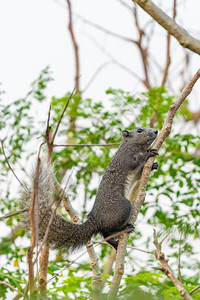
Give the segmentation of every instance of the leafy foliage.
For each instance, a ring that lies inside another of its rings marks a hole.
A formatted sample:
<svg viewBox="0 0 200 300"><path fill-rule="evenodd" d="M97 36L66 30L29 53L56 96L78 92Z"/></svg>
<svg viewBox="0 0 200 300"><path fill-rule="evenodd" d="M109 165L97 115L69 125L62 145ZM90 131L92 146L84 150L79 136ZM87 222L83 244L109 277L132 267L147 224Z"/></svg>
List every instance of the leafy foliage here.
<svg viewBox="0 0 200 300"><path fill-rule="evenodd" d="M191 134L183 134L176 132L167 139L161 150L158 159L160 167L150 178L148 186L148 197L142 208L136 227L136 232L130 237L129 244L153 250L151 229L155 227L159 235L163 236L169 231L168 244L163 244L164 250L170 259L170 265L176 274L179 248L181 243L181 263L183 279L189 291L198 285L199 262L197 254L199 250L199 210L200 198L198 193L200 185L199 173L200 169L200 159L196 150L200 148L199 138ZM153 122L155 128L161 129L169 107L173 100L164 87L150 89L138 98L128 92L109 88L106 92L108 98L106 103L74 96L60 127L57 138L56 144L102 144L120 142L122 128L131 129L136 126L148 126ZM36 103L38 109L44 105L48 107L46 92L47 84L51 79L48 68L42 71L38 79L32 84L31 89L25 97L6 105L2 99L0 103L1 109L0 116L1 136L8 159L14 169L20 170L22 178L26 178L26 160L35 155L38 149L29 146L37 136L42 136L46 126L46 119L38 126L37 115L32 114L33 108ZM69 193L73 202L79 196L82 207L79 205L83 221L94 200L100 178L118 147L73 147L56 147L53 155L53 159L57 176L61 181L67 170L75 169L75 180L69 187ZM127 270L120 290L119 299L172 299L181 299L177 290L165 276L159 272L152 271L151 267L157 264L152 254L142 256L133 251L128 250L126 260ZM6 263L2 268L0 275L0 280L8 283L23 292L27 278L27 271L25 267L27 249L22 246L26 240L22 231L17 228L14 235L3 237L0 246L2 258ZM87 299L91 291L91 269L87 256L79 264L79 261L54 279L48 289L49 296L53 299ZM17 193L12 193L11 176L10 170L7 166L1 149L0 151L1 162L0 173L1 182L5 183L0 193L1 199L0 210L3 215L17 210ZM53 97L51 103L51 128L55 128L65 104L69 98L68 94L61 98ZM60 251L51 257L48 270L49 277L53 276L66 266L68 258L67 254ZM111 249L107 244L98 247L102 268L110 254ZM15 216L4 221L6 228L15 229L19 221L19 216ZM0 297L5 300L9 287L1 284L0 289ZM190 117L185 105L177 117ZM197 290L194 294L194 299L200 299L200 295ZM106 276L108 285L112 277ZM80 198L80 189L82 193Z"/></svg>

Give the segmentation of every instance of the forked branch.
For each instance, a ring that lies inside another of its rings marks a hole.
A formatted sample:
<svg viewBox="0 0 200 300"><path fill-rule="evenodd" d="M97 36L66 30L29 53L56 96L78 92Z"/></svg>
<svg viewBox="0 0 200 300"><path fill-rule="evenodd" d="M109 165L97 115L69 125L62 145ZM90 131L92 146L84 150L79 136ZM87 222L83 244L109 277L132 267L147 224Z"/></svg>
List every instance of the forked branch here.
<svg viewBox="0 0 200 300"><path fill-rule="evenodd" d="M153 268L159 270L160 270L165 273L166 276L171 280L178 290L180 294L183 298L185 300L192 300L192 298L189 294L184 288L182 282L181 282L178 280L170 269L168 263L168 259L165 258L165 254L161 251L161 243L158 242L156 232L154 228L154 232L153 234L154 238L154 242L153 242L156 248L155 253L155 255L156 259L160 262L161 266L162 267L157 268Z"/></svg>
<svg viewBox="0 0 200 300"><path fill-rule="evenodd" d="M165 121L162 129L158 137L152 147L159 150L166 138L170 134L174 117L176 113L180 106L186 98L191 92L193 87L197 81L200 77L200 68L194 76L182 91L177 100L170 105L167 117ZM128 241L129 233L125 233L120 236L119 240L119 244L116 258L116 262L114 275L110 290L109 295L112 298L116 297L121 280L123 274L125 254L126 254L126 246ZM146 194L146 189L152 166L154 159L153 157L149 158L144 167L137 194L134 202L133 209L132 223L135 223L143 203L144 203Z"/></svg>

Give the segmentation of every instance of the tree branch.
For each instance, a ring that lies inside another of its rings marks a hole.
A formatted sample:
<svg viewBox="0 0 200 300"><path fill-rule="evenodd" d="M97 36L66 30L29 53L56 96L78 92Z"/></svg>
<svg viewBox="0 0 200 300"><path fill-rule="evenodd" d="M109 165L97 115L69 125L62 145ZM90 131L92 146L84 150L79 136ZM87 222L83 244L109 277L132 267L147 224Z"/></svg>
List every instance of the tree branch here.
<svg viewBox="0 0 200 300"><path fill-rule="evenodd" d="M75 38L73 27L72 15L71 4L70 0L66 0L67 2L69 15L69 19L68 28L71 36L72 42L74 48L75 60L75 90L78 91L80 90L80 85L79 81L80 77L80 67L79 56L79 52L78 45Z"/></svg>
<svg viewBox="0 0 200 300"><path fill-rule="evenodd" d="M7 286L15 291L21 295L24 296L24 294L18 290L14 288L14 287L7 283L2 281L0 281L0 284L6 285Z"/></svg>
<svg viewBox="0 0 200 300"><path fill-rule="evenodd" d="M31 243L29 249L28 247L27 256L29 275L28 279L29 285L30 295L30 299L33 299L36 295L36 290L34 277L33 258L33 251L36 243L38 239L37 237L38 235L38 226L39 224L37 218L38 220L38 211L36 211L36 220L35 217L35 206L37 209L38 205L37 206L38 199L37 195L38 189L38 178L39 174L40 158L40 154L41 148L44 143L43 142L40 146L37 158L37 162L36 169L34 177L33 190L31 202L31 205L29 211L29 216L31 228Z"/></svg>
<svg viewBox="0 0 200 300"><path fill-rule="evenodd" d="M9 168L15 177L23 188L25 190L27 190L26 186L24 186L18 177L15 173L9 162L4 149L3 141L0 139L2 150L5 160Z"/></svg>
<svg viewBox="0 0 200 300"><path fill-rule="evenodd" d="M23 208L25 209L22 209L18 211L5 215L1 217L0 216L0 221L9 217L11 217L15 215L17 215L24 212L30 210L27 208Z"/></svg>
<svg viewBox="0 0 200 300"><path fill-rule="evenodd" d="M158 269L165 273L165 274L173 283L176 287L180 293L184 300L192 300L192 298L189 294L184 288L181 282L178 280L170 269L168 263L168 259L165 258L165 254L162 252L161 251L161 243L158 242L155 229L154 230L154 242L153 242L156 248L155 252L155 256L157 260L161 263L162 267L160 268L155 268Z"/></svg>
<svg viewBox="0 0 200 300"><path fill-rule="evenodd" d="M164 12L159 8L150 0L131 0L136 3L144 10L158 23L172 35L176 38L180 45L198 54L200 54L200 40L198 40L193 37L185 30L180 26L171 18Z"/></svg>
<svg viewBox="0 0 200 300"><path fill-rule="evenodd" d="M193 87L197 81L200 77L200 68L190 81L185 87L182 91L177 100L170 105L167 117L165 121L162 129L158 137L152 147L159 150L161 146L171 131L174 116L178 109L185 99L191 92ZM119 242L117 254L116 258L116 262L114 275L110 290L109 295L112 298L116 297L120 282L123 274L125 254L126 254L126 246L128 241L129 233L123 233L119 238ZM132 223L135 223L136 221L142 205L145 200L146 193L146 188L152 167L154 159L152 156L145 164L140 181L139 187L137 193L134 203L133 208Z"/></svg>
<svg viewBox="0 0 200 300"><path fill-rule="evenodd" d="M105 144L65 144L61 145L63 144L57 145L59 144L54 144L53 147L99 147L103 146L104 147L109 146L113 147L112 146L120 145L120 143L109 143Z"/></svg>
<svg viewBox="0 0 200 300"><path fill-rule="evenodd" d="M163 76L161 84L161 86L164 86L167 79L168 72L171 61L170 54L170 50L171 36L168 31L167 36L167 48L166 61L165 68L163 72ZM175 20L176 14L176 0L174 0L173 9L173 20Z"/></svg>

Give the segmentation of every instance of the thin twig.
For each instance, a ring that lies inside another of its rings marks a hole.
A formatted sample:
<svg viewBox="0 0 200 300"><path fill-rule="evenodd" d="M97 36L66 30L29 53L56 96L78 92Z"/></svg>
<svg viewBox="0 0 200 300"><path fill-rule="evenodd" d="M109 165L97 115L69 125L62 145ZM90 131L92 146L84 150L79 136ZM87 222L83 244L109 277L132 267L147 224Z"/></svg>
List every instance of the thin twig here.
<svg viewBox="0 0 200 300"><path fill-rule="evenodd" d="M43 248L41 252L40 261L40 266L39 283L40 295L41 299L47 299L46 295L47 277L48 265L49 251L49 247L48 243L45 243Z"/></svg>
<svg viewBox="0 0 200 300"><path fill-rule="evenodd" d="M23 296L24 294L9 284L5 282L1 281L0 280L0 284L1 284L5 285L9 287L15 291Z"/></svg>
<svg viewBox="0 0 200 300"><path fill-rule="evenodd" d="M40 297L46 299L46 295L47 277L48 269L49 249L49 245L48 243L45 239L39 249L37 247L36 257L34 263L34 265L37 261L38 257L41 251L41 255L39 260L40 266L40 270L38 278L38 282ZM49 108L47 122L45 137L48 147L48 154L47 163L49 163L49 167L52 158L53 146L53 142L51 132L50 122L51 110L51 103ZM41 217L38 225L38 229L42 222L47 212L46 211L42 218ZM54 202L53 200L48 210L50 210ZM37 209L37 214L39 217L39 206L37 206L38 210ZM51 219L52 218L50 218L49 223ZM55 135L54 138L55 140Z"/></svg>
<svg viewBox="0 0 200 300"><path fill-rule="evenodd" d="M54 144L53 147L102 147L100 146L104 147L111 146L111 147L113 146L120 145L120 144L118 141L117 143L113 143L101 144L65 144L61 145L63 144L57 145L59 144Z"/></svg>
<svg viewBox="0 0 200 300"><path fill-rule="evenodd" d="M161 241L160 244L162 244L167 237L168 237L170 233L167 233Z"/></svg>
<svg viewBox="0 0 200 300"><path fill-rule="evenodd" d="M161 251L161 243L159 243L157 239L156 231L154 228L154 232L153 234L154 238L154 242L153 242L156 248L155 252L155 256L158 261L160 262L162 267L160 268L156 268L158 269L165 273L166 276L171 280L178 290L180 294L183 298L185 300L192 300L192 299L189 294L184 288L181 282L178 280L170 269L168 263L169 260L165 258L165 254Z"/></svg>
<svg viewBox="0 0 200 300"><path fill-rule="evenodd" d="M132 12L133 8L130 6L125 2L121 0L118 0L125 8Z"/></svg>
<svg viewBox="0 0 200 300"><path fill-rule="evenodd" d="M1 217L0 216L0 221L7 218L11 217L15 215L17 215L24 212L29 210L29 208L26 208L22 209L13 213L8 214Z"/></svg>
<svg viewBox="0 0 200 300"><path fill-rule="evenodd" d="M29 216L31 228L32 235L31 236L31 244L27 252L27 258L29 270L29 280L28 278L29 284L30 295L31 297L34 295L35 291L34 271L33 264L33 260L32 262L33 256L33 252L37 238L36 233L37 235L38 229L37 227L36 229L36 225L40 225L35 223L35 219L34 215L35 209L35 203L38 199L37 200L38 180L39 172L40 160L40 156L41 148L44 143L43 142L40 146L38 153L37 159L37 163L36 168L34 179L33 190L31 204L29 211Z"/></svg>
<svg viewBox="0 0 200 300"><path fill-rule="evenodd" d="M78 91L80 90L80 85L79 81L80 77L80 71L79 54L79 50L78 45L76 41L74 32L73 25L72 13L71 4L70 0L66 0L67 2L68 7L69 19L68 27L70 34L74 50L75 58L75 90Z"/></svg>
<svg viewBox="0 0 200 300"><path fill-rule="evenodd" d="M151 254L155 251L148 251L135 247L128 245L127 244L127 248L130 249L139 251L144 253ZM92 240L93 243L98 244L96 243L101 244L105 244L111 246L109 247L113 247L108 243L106 242L107 237L105 240L105 241L98 241ZM109 239L111 238L109 237L107 238ZM119 236L119 233L118 234Z"/></svg>
<svg viewBox="0 0 200 300"><path fill-rule="evenodd" d="M76 13L74 13L74 15L85 23L92 26L97 29L107 34L120 39L127 42L136 43L136 41L134 39L130 38L124 36L114 32L100 25L88 20Z"/></svg>
<svg viewBox="0 0 200 300"><path fill-rule="evenodd" d="M105 47L104 47L96 40L90 35L88 34L86 34L91 41L104 53L110 58L111 62L117 65L118 67L132 75L132 76L138 80L138 81L143 82L139 75L131 69L125 65L123 64L113 57L113 55L109 53L110 52L106 50Z"/></svg>
<svg viewBox="0 0 200 300"><path fill-rule="evenodd" d="M73 95L76 88L75 86L73 90L74 91L72 91L66 104L63 110L58 122L54 133L52 138L51 143L53 144L58 130L60 125L65 112L70 102L70 99L71 101Z"/></svg>
<svg viewBox="0 0 200 300"><path fill-rule="evenodd" d="M178 109L183 102L186 98L191 92L193 87L197 81L200 77L200 68L182 91L177 100L170 105L167 117L165 121L162 129L158 137L152 147L159 150L161 146L171 131L173 119ZM115 270L113 279L109 293L109 296L116 297L121 280L124 270L124 262L126 251L126 247L128 240L129 233L125 233L119 237L119 242L117 254L116 259ZM146 193L146 189L151 170L152 170L152 165L155 158L149 158L145 164L143 170L137 194L134 202L133 209L132 223L134 224L136 221L142 205L145 200Z"/></svg>
<svg viewBox="0 0 200 300"><path fill-rule="evenodd" d="M23 185L23 184L15 173L10 164L6 155L4 148L3 141L0 139L2 149L3 153L4 156L7 164L9 168L12 172L15 177L23 188L25 190L27 190L27 187Z"/></svg>
<svg viewBox="0 0 200 300"><path fill-rule="evenodd" d="M169 68L171 62L170 53L170 48L171 36L168 31L167 36L167 48L166 61L165 68L163 72L163 76L161 84L161 86L164 86L166 82ZM175 20L176 14L176 0L174 0L173 7L173 20Z"/></svg>
<svg viewBox="0 0 200 300"><path fill-rule="evenodd" d="M101 70L107 66L108 65L112 63L109 61L105 63L101 65L100 65L91 77L87 84L85 86L82 90L82 93L86 92L86 91L93 82L94 80L101 71Z"/></svg>
<svg viewBox="0 0 200 300"><path fill-rule="evenodd" d="M188 293L190 294L190 295L197 290L200 289L200 285L199 285Z"/></svg>
<svg viewBox="0 0 200 300"><path fill-rule="evenodd" d="M182 284L181 268L181 246L182 234L182 232L180 236L179 247L178 262L178 267L179 279Z"/></svg>
<svg viewBox="0 0 200 300"><path fill-rule="evenodd" d="M145 78L146 79L142 80L143 83L147 89L150 89L151 87L149 79L149 73L148 56L148 50L147 45L145 48L143 44L143 39L145 35L145 34L144 30L141 29L139 23L137 11L137 7L135 6L133 11L134 15L134 19L136 28L138 32L139 37L136 43L137 47L138 45L139 52L141 56L143 67Z"/></svg>

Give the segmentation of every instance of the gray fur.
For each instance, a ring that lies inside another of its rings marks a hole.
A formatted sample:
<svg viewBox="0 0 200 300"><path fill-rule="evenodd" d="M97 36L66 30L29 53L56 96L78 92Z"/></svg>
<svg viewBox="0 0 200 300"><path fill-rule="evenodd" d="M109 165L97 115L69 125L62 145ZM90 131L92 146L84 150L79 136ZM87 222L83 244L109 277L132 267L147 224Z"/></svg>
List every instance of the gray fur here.
<svg viewBox="0 0 200 300"><path fill-rule="evenodd" d="M69 248L73 250L84 245L90 240L92 236L98 233L102 234L105 238L116 232L128 229L132 231L134 227L129 223L131 215L132 209L131 203L128 199L130 191L136 182L140 179L143 167L147 159L158 154L155 149L149 149L149 147L157 135L157 130L149 128L140 128L136 128L130 131L124 130L122 133L123 139L121 144L113 159L108 166L103 176L99 187L94 205L85 223L79 225L68 222L58 212L55 216L48 235L48 241L54 248L58 249L64 247ZM42 165L39 174L39 186L38 190L40 227L39 228L39 239L43 238L50 218L52 209L48 208L54 197L53 192L54 188L52 180L51 171L50 167ZM23 207L27 207L30 202L32 192L30 191L27 193L24 192L22 196L23 202ZM117 239L113 238L108 241L116 250L118 244ZM27 213L22 220L24 227L29 226L28 215Z"/></svg>

